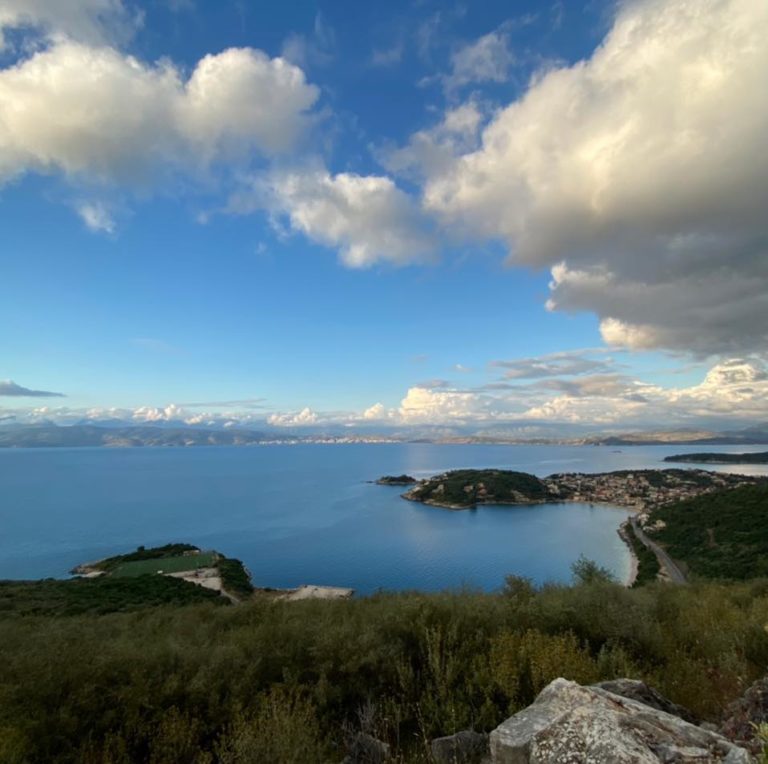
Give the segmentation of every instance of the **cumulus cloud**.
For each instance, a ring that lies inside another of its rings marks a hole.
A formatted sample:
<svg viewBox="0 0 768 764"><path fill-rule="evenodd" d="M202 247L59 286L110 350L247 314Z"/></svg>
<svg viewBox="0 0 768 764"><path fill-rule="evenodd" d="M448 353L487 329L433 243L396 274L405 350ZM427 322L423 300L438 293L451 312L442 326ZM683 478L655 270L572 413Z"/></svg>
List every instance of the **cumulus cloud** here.
<svg viewBox="0 0 768 764"><path fill-rule="evenodd" d="M404 146L378 150L378 159L387 170L395 174L417 179L438 175L450 168L453 162L462 154L476 148L484 113L475 101L469 101L459 106L448 110L438 124L430 128L415 132Z"/></svg>
<svg viewBox="0 0 768 764"><path fill-rule="evenodd" d="M513 262L554 268L550 309L594 311L601 319L604 339L613 344L635 348L667 348L726 354L764 346L768 336L768 230L765 213L768 197L768 96L763 77L768 68L768 4L751 0L638 0L622 4L609 34L590 59L540 74L521 98L500 111L483 131L481 147L464 155L430 177L424 189L425 206L464 234L507 241Z"/></svg>
<svg viewBox="0 0 768 764"><path fill-rule="evenodd" d="M470 421L486 420L498 416L498 407L492 397L468 391L433 389L422 387L411 387L402 400L397 412L400 421L405 424L425 424L464 423Z"/></svg>
<svg viewBox="0 0 768 764"><path fill-rule="evenodd" d="M391 416L391 412L387 410L385 406L382 403L378 402L363 411L362 418L367 421L381 421L386 419Z"/></svg>
<svg viewBox="0 0 768 764"><path fill-rule="evenodd" d="M576 375L612 370L614 366L613 361L608 360L590 358L584 350L577 351L565 351L541 356L509 360L492 361L492 366L505 368L505 377L511 379L534 379L548 377Z"/></svg>
<svg viewBox="0 0 768 764"><path fill-rule="evenodd" d="M321 170L277 173L273 175L266 188L267 202L277 212L286 215L292 228L318 243L339 249L341 260L350 267L366 267L382 261L398 265L428 261L434 253L435 243L428 226L410 197L388 177L345 173L334 175Z"/></svg>
<svg viewBox="0 0 768 764"><path fill-rule="evenodd" d="M500 425L532 421L554 425L561 424L588 426L596 425L639 428L685 426L742 427L768 418L768 369L762 360L753 357L727 360L712 366L701 383L685 387L667 387L645 383L622 374L600 374L562 378L545 378L529 384L498 383L486 385L482 390L448 390L416 387L409 389L396 413L398 421L405 424L479 425L489 424Z"/></svg>
<svg viewBox="0 0 768 764"><path fill-rule="evenodd" d="M52 39L66 38L93 44L116 39L123 40L129 37L141 21L141 14L131 14L120 0L3 0L0 6L0 49L4 48L3 30L23 28L30 28Z"/></svg>
<svg viewBox="0 0 768 764"><path fill-rule="evenodd" d="M62 393L39 390L35 390L23 387L19 385L11 380L0 380L0 396L17 397L65 397Z"/></svg>
<svg viewBox="0 0 768 764"><path fill-rule="evenodd" d="M270 415L267 419L268 424L279 427L302 426L312 425L318 423L318 415L308 407L304 407L301 411L292 413L277 413Z"/></svg>
<svg viewBox="0 0 768 764"><path fill-rule="evenodd" d="M187 415L183 408L175 404L169 404L168 406L162 407L143 406L138 408L131 412L131 419L143 422L159 422L177 420L183 421Z"/></svg>
<svg viewBox="0 0 768 764"><path fill-rule="evenodd" d="M302 70L280 58L271 58L256 49L233 48L200 59L188 79L168 61L150 65L110 48L63 40L0 72L0 184L26 172L59 172L71 178L107 182L145 182L163 171L191 171L253 151L269 157L292 149L306 124L307 114L318 97L318 89L307 83Z"/></svg>

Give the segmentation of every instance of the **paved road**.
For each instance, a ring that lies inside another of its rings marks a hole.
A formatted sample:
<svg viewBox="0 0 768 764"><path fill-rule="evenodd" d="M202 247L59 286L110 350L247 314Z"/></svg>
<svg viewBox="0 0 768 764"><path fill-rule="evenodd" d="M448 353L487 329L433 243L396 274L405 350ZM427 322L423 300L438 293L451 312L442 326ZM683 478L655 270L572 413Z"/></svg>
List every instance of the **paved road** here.
<svg viewBox="0 0 768 764"><path fill-rule="evenodd" d="M664 549L654 542L650 540L638 525L635 517L631 517L630 520L634 533L639 540L655 554L660 564L667 573L672 582L683 585L688 583L686 578L675 562L671 558Z"/></svg>

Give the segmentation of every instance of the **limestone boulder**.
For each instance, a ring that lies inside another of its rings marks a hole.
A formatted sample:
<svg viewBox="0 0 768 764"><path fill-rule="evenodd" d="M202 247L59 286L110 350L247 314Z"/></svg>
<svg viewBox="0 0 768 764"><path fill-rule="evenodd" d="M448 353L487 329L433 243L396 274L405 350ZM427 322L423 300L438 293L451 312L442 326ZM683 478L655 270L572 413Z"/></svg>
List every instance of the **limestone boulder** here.
<svg viewBox="0 0 768 764"><path fill-rule="evenodd" d="M584 687L564 679L555 679L541 692L533 704L504 722L490 734L491 760L498 764L660 764L700 764L719 762L726 764L752 764L750 753L720 735L692 724L674 715L636 700L616 694L600 687Z"/></svg>
<svg viewBox="0 0 768 764"><path fill-rule="evenodd" d="M639 680L620 678L597 683L593 686L623 697L638 701L653 708L673 715L693 724L700 724L701 719L687 709L669 700L647 684Z"/></svg>

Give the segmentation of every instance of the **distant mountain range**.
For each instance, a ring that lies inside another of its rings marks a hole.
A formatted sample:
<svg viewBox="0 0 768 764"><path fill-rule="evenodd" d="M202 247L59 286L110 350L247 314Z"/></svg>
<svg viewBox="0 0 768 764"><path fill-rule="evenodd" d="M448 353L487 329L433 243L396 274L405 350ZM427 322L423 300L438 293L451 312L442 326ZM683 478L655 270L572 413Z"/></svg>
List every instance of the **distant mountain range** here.
<svg viewBox="0 0 768 764"><path fill-rule="evenodd" d="M358 432L331 433L305 432L300 435L281 431L258 430L241 427L207 427L177 423L165 423L133 425L117 420L61 425L52 423L32 424L5 424L0 427L0 448L62 447L245 446L263 443L287 443L414 442L460 444L516 444L622 446L651 445L735 445L768 444L768 426L758 426L739 431L718 432L685 430L601 435L525 438L502 434L450 435L443 432L427 433L392 432L388 433Z"/></svg>
<svg viewBox="0 0 768 764"><path fill-rule="evenodd" d="M242 446L274 441L289 442L296 441L297 437L290 435L277 436L256 431L235 429L202 429L190 427L131 426L83 425L60 426L53 424L17 426L0 428L0 447L85 447L198 446L215 446L219 445Z"/></svg>

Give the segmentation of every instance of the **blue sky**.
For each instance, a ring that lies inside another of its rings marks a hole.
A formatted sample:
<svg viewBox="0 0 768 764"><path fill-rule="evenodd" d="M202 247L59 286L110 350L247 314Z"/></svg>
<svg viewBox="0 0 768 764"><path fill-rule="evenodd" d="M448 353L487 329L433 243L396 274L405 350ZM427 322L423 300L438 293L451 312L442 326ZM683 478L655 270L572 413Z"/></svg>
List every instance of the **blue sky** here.
<svg viewBox="0 0 768 764"><path fill-rule="evenodd" d="M0 380L0 414L23 420L72 421L86 416L303 426L398 427L433 425L532 432L545 427L737 426L765 416L765 231L767 99L757 72L766 70L760 35L768 30L768 12L748 0L659 0L564 2L247 3L240 0L70 0L0 0Z"/></svg>

